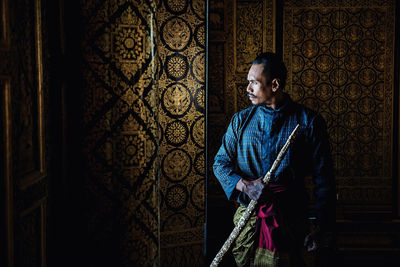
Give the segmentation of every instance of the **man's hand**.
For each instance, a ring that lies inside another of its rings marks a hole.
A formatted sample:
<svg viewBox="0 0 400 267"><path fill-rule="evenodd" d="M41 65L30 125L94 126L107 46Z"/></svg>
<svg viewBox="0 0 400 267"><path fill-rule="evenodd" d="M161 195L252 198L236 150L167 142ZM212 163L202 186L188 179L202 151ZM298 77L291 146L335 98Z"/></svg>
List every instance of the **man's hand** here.
<svg viewBox="0 0 400 267"><path fill-rule="evenodd" d="M308 252L317 250L320 246L321 240L321 232L319 227L317 227L311 231L305 238L304 243L304 245L307 249Z"/></svg>
<svg viewBox="0 0 400 267"><path fill-rule="evenodd" d="M247 194L251 199L257 201L260 199L264 199L271 194L269 188L264 185L262 181L263 177L261 177L257 179L252 181L241 179L239 181L236 186L236 189Z"/></svg>

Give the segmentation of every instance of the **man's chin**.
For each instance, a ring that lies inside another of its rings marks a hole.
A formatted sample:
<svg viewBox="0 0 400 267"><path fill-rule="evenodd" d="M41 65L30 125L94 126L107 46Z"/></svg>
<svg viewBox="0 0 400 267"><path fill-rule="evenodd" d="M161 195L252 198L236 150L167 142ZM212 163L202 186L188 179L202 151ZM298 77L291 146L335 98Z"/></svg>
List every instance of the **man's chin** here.
<svg viewBox="0 0 400 267"><path fill-rule="evenodd" d="M258 103L257 99L255 98L249 98L250 101L253 105L257 105Z"/></svg>

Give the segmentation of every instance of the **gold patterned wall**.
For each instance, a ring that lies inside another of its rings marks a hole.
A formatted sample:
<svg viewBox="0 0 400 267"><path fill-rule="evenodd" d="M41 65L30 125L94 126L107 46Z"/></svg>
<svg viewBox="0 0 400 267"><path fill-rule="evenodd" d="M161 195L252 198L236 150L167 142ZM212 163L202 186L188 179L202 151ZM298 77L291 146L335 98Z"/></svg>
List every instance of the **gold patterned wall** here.
<svg viewBox="0 0 400 267"><path fill-rule="evenodd" d="M338 234L337 239L339 250L343 255L365 265L385 261L389 264L393 261L392 251L398 249L397 220L398 215L395 211L398 194L395 189L398 180L393 169L396 165L393 160L393 150L396 143L394 134L398 125L394 118L398 103L395 99L394 78L395 46L395 1L349 1L286 1L283 13L283 45L284 59L288 67L288 91L295 100L320 112L327 122L335 166L338 196L337 209ZM364 256L357 256L355 252L364 253ZM311 190L312 183L310 178L308 184ZM383 259L380 253L387 253ZM370 227L376 225L375 231Z"/></svg>
<svg viewBox="0 0 400 267"><path fill-rule="evenodd" d="M150 1L111 0L107 1L82 1L84 33L83 43L84 65L84 100L85 152L89 169L86 178L86 191L89 207L86 212L88 219L89 239L99 263L116 262L124 266L152 265L173 266L201 266L203 261L204 203L204 175L205 109L204 105L205 87L205 1Z"/></svg>
<svg viewBox="0 0 400 267"><path fill-rule="evenodd" d="M275 10L274 1L270 0L256 1L234 1L233 6L233 19L226 21L227 25L225 27L232 29L231 41L227 43L226 50L227 51L225 60L226 70L226 86L225 99L233 99L233 103L228 103L228 109L231 114L250 106L247 96L246 90L247 84L247 74L253 59L259 54L264 51L275 51L275 34L274 26ZM230 54L228 51L234 51Z"/></svg>
<svg viewBox="0 0 400 267"><path fill-rule="evenodd" d="M158 208L157 149L159 142L157 119L158 91L155 81L157 62L154 56L155 46L155 3L151 1L103 1L101 5L96 1L83 1L82 6L84 33L82 46L84 58L83 74L84 102L83 122L85 129L84 146L88 167L85 192L89 206L86 210L89 244L94 246L93 251L99 254L94 260L106 264L114 263L130 267L134 261L139 265L147 265L158 260ZM101 255L108 252L108 257Z"/></svg>
<svg viewBox="0 0 400 267"><path fill-rule="evenodd" d="M336 3L329 1L287 1L284 11L284 57L289 70L287 90L295 100L320 112L327 122L335 165L342 217L354 212L365 213L392 213L392 174L393 132L394 60L395 1L370 1L364 4L357 1L347 1ZM365 204L375 204L375 211Z"/></svg>
<svg viewBox="0 0 400 267"><path fill-rule="evenodd" d="M160 199L161 266L199 266L203 265L205 182L205 57L205 34L206 26L205 21L206 1L196 0L190 1L166 0L160 2L157 11L158 45L158 55L161 68L159 81L160 99L158 120L162 134L159 150L160 164Z"/></svg>

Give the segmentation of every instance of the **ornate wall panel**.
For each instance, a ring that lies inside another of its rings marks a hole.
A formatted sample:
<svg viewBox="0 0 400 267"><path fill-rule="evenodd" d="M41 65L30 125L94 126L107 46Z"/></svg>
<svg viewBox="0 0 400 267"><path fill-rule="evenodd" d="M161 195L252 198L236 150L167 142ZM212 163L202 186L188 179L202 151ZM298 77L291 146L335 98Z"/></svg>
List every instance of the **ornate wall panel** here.
<svg viewBox="0 0 400 267"><path fill-rule="evenodd" d="M82 2L85 31L83 43L84 57L84 97L85 151L89 166L86 193L89 199L97 208L88 210L90 238L101 251L111 248L113 254L108 259L120 259L123 266L139 265L188 266L203 264L204 203L204 175L205 157L204 152L205 130L204 118L205 76L205 1L116 1L110 0L99 3L95 1Z"/></svg>
<svg viewBox="0 0 400 267"><path fill-rule="evenodd" d="M158 260L158 246L159 238L157 180L157 149L159 142L157 119L158 91L155 80L157 69L157 61L155 56L155 3L151 1L93 1L82 1L84 33L82 46L84 53L84 111L83 122L85 126L85 151L89 170L86 183L86 193L90 206L87 211L89 235L89 239L94 247L93 251L105 254L96 256L99 262L110 264L114 262L123 266L155 264Z"/></svg>
<svg viewBox="0 0 400 267"><path fill-rule="evenodd" d="M393 170L394 127L394 110L398 104L394 100L394 75L395 1L350 1L286 1L284 9L284 59L288 67L288 91L295 100L321 113L327 122L336 172L338 196L337 208L338 230L338 246L344 260L350 259L361 266L368 265L392 264L398 252L398 223L393 212L396 195L393 187L396 183ZM310 178L308 184L311 192L312 183ZM365 253L358 257L356 252ZM384 252L387 256L383 259Z"/></svg>
<svg viewBox="0 0 400 267"><path fill-rule="evenodd" d="M227 52L227 57L233 57L233 65L226 64L226 79L227 93L226 97L230 97L230 92L234 92L233 96L233 113L248 107L251 105L246 96L247 78L247 74L252 62L259 53L269 51L275 51L275 40L274 1L238 1L234 1L233 8L234 18L227 27L233 27L233 38L234 54Z"/></svg>
<svg viewBox="0 0 400 267"><path fill-rule="evenodd" d="M205 182L204 178L205 172L205 67L205 26L206 1L197 0L189 1L180 1L160 0L157 11L158 45L158 53L160 64L159 80L160 100L158 119L162 136L159 147L160 165L160 192L161 196L160 211L161 253L161 266L203 266Z"/></svg>
<svg viewBox="0 0 400 267"><path fill-rule="evenodd" d="M348 1L337 3L328 2L287 1L284 11L284 56L289 70L288 91L294 99L320 112L327 121L335 164L340 201L343 205L343 213L353 212L355 208L359 212L392 213L392 153L393 105L394 37L395 5L394 1L371 1L365 4L355 1ZM377 205L375 210L363 210L362 205L367 203Z"/></svg>

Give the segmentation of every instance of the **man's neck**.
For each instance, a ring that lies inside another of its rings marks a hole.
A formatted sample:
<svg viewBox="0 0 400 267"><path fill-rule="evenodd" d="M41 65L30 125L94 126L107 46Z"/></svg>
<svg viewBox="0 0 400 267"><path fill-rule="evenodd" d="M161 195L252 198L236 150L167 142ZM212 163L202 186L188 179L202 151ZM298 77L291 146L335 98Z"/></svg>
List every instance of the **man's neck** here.
<svg viewBox="0 0 400 267"><path fill-rule="evenodd" d="M280 91L274 95L271 100L271 103L266 103L266 106L271 109L275 110L279 108L284 104L286 97L286 95L281 91Z"/></svg>

